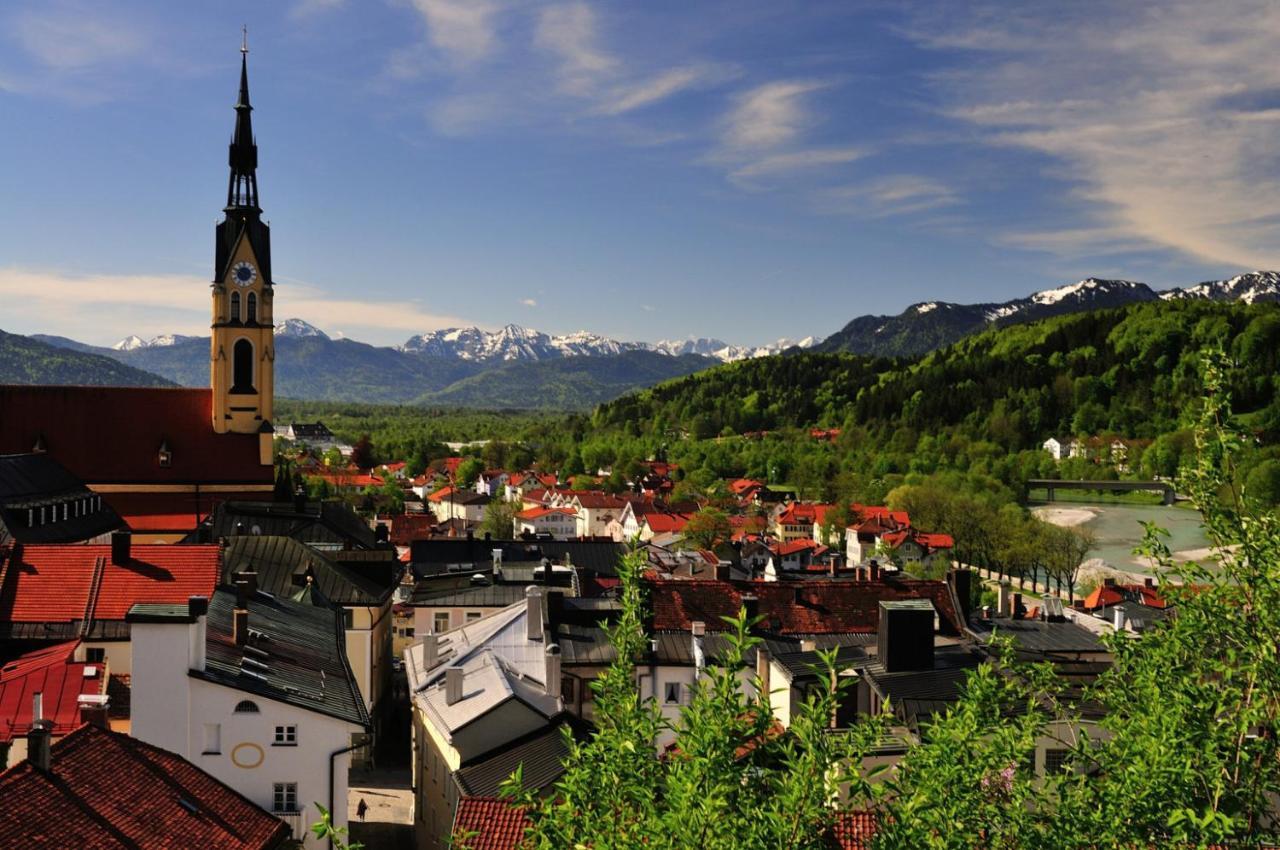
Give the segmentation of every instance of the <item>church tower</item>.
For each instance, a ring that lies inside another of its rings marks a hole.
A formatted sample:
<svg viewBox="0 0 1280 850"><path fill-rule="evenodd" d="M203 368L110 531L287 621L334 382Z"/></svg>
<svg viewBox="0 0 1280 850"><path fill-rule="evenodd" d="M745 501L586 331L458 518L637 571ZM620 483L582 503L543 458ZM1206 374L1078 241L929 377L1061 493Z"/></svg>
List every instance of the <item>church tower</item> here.
<svg viewBox="0 0 1280 850"><path fill-rule="evenodd" d="M213 430L218 433L260 433L269 444L272 429L274 364L273 299L269 226L262 221L256 180L257 148L252 130L247 75L247 37L241 48L242 64L234 133L229 148L230 176L224 218L216 227L215 274L212 287L211 381Z"/></svg>

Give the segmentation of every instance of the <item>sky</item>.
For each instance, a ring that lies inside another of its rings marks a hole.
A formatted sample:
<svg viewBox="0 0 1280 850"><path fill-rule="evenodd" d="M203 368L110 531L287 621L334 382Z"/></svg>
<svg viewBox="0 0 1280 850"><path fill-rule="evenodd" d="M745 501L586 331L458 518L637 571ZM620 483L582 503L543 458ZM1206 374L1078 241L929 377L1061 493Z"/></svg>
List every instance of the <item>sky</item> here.
<svg viewBox="0 0 1280 850"><path fill-rule="evenodd" d="M444 326L519 324L558 334L584 329L631 341L713 336L740 345L827 335L862 313L895 313L918 301L996 302L1090 276L1138 279L1161 289L1280 265L1280 62L1280 4L1272 2L894 2L746 0L611 2L483 0L222 0L212 3L5 0L0 15L0 329L109 344L129 334L207 333L214 230L225 197L242 25L247 25L261 202L272 228L277 320L298 316L334 334L386 345Z"/></svg>

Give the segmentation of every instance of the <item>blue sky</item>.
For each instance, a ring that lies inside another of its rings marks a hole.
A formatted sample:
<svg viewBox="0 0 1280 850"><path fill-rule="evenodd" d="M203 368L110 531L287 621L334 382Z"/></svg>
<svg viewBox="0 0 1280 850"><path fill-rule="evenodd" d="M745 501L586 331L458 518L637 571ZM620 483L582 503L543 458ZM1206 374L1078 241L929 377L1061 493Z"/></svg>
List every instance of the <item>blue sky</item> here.
<svg viewBox="0 0 1280 850"><path fill-rule="evenodd" d="M740 344L827 334L863 312L896 313L912 302L1002 300L1091 275L1140 279L1161 287L1280 266L1280 144L1280 6L1271 2L1131 3L805 2L505 2L501 0L313 0L207 3L10 1L0 7L0 192L0 329L64 334L92 342L206 329L215 221L223 204L242 22L250 27L250 72L262 202L273 227L278 319L297 315L331 332L386 345L440 326L518 323L557 333L583 329L643 341L706 334Z"/></svg>

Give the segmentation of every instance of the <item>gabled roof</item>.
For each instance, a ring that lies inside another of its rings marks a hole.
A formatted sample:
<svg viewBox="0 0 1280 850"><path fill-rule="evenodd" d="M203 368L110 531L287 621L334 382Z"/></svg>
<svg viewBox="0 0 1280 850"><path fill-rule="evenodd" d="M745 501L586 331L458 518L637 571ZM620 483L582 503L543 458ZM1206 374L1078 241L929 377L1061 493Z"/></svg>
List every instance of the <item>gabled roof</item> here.
<svg viewBox="0 0 1280 850"><path fill-rule="evenodd" d="M124 522L111 507L47 453L0 455L0 543L9 537L24 543L69 543L86 541L122 527ZM40 524L41 508L45 509L46 522Z"/></svg>
<svg viewBox="0 0 1280 850"><path fill-rule="evenodd" d="M215 434L212 427L212 397L210 389L67 386L34 386L0 385L0 453L28 453L39 439L53 458L86 484L137 483L273 484L273 465L260 463L258 434ZM159 449L166 442L171 453L170 466L159 465Z"/></svg>
<svg viewBox="0 0 1280 850"><path fill-rule="evenodd" d="M106 670L104 665L74 662L74 653L80 641L71 641L26 653L0 667L0 743L7 743L29 731L33 720L34 694L42 695L42 719L52 722L52 735L59 736L67 734L80 725L79 703L81 695L101 696L106 690Z"/></svg>
<svg viewBox="0 0 1280 850"><path fill-rule="evenodd" d="M460 667L463 671L463 698L450 705L443 687L435 685L417 688L413 698L431 719L435 727L449 738L476 720L508 702L517 701L548 720L564 711L562 700L546 695L544 677L540 672L536 678L530 676L523 665L499 655L492 646L484 646L458 663L446 665ZM444 672L443 668L438 668L441 679Z"/></svg>
<svg viewBox="0 0 1280 850"><path fill-rule="evenodd" d="M643 521L655 534L668 533L677 533L682 532L690 519L689 515L673 513L647 512L643 514Z"/></svg>
<svg viewBox="0 0 1280 850"><path fill-rule="evenodd" d="M650 603L653 630L687 630L694 621L704 621L709 632L728 629L723 617L735 617L753 595L758 614L764 617L760 629L778 634L813 633L875 632L879 628L879 602L908 599L926 599L932 602L940 618L942 633L959 636L962 626L949 588L944 582L892 577L876 581L858 582L818 579L795 582L726 582L699 580L658 580L651 583Z"/></svg>
<svg viewBox="0 0 1280 850"><path fill-rule="evenodd" d="M80 621L123 621L129 609L136 603L185 603L191 595L209 595L217 584L222 552L217 545L139 545L131 545L131 558L126 564L111 563L111 545L55 544L23 546L0 556L0 623L52 623Z"/></svg>
<svg viewBox="0 0 1280 850"><path fill-rule="evenodd" d="M540 506L519 511L515 515L516 518L522 520L532 520L539 519L546 516L555 515L571 517L576 517L577 511L571 507L544 507Z"/></svg>
<svg viewBox="0 0 1280 850"><path fill-rule="evenodd" d="M380 605L386 602L397 586L401 570L390 549L386 551L386 561L364 563L342 563L343 552L324 553L288 537L246 535L229 539L223 557L222 582L232 585L234 573L251 570L258 574L258 588L276 596L289 597L305 587L308 573L312 576L315 585L327 600L340 605ZM374 557L380 552L360 552L363 556Z"/></svg>
<svg viewBox="0 0 1280 850"><path fill-rule="evenodd" d="M820 513L833 506L828 505L792 502L777 516L777 521L782 524L810 524L821 521L819 517Z"/></svg>
<svg viewBox="0 0 1280 850"><path fill-rule="evenodd" d="M1138 583L1120 584L1101 584L1084 601L1084 610L1091 611L1120 604L1124 602L1136 602L1151 608L1162 609L1168 607L1168 603L1160 595L1156 587Z"/></svg>
<svg viewBox="0 0 1280 850"><path fill-rule="evenodd" d="M87 724L51 745L51 771L46 775L25 761L0 774L0 832L7 847L95 848L102 850L167 850L179 847L204 847L222 850L264 850L281 847L289 835L289 827L232 789L177 755L128 736Z"/></svg>
<svg viewBox="0 0 1280 850"><path fill-rule="evenodd" d="M233 639L232 615L236 602L236 591L220 586L210 600L207 622L206 667L203 673L192 671L193 676L366 727L370 723L364 702L347 661L340 611L276 597L259 591L247 599L249 638L245 646L238 646Z"/></svg>
<svg viewBox="0 0 1280 850"><path fill-rule="evenodd" d="M503 783L520 767L522 773L522 788L538 792L550 786L564 773L563 763L570 751L564 737L565 723L543 727L463 765L452 775L462 797L484 797L497 796Z"/></svg>
<svg viewBox="0 0 1280 850"><path fill-rule="evenodd" d="M465 845L472 850L516 850L522 843L525 832L532 824L522 809L514 806L507 801L493 797L483 798L464 797L459 802L454 821L453 835L466 835Z"/></svg>
<svg viewBox="0 0 1280 850"><path fill-rule="evenodd" d="M346 546L363 549L373 549L376 543L373 531L348 505L339 501L307 501L299 505L292 502L244 501L228 501L219 503L204 524L211 540L252 534L285 536L308 544L320 546Z"/></svg>

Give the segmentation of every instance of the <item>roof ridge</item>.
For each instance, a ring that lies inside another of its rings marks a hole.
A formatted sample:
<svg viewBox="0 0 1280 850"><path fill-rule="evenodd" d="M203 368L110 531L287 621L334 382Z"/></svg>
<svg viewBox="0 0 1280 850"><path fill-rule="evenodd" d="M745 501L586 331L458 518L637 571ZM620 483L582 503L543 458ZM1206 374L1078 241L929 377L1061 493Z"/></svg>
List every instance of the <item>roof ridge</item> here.
<svg viewBox="0 0 1280 850"><path fill-rule="evenodd" d="M106 558L100 554L95 560L94 572L91 581L85 609L82 619L80 634L81 639L88 635L93 623L94 615L100 591L106 564Z"/></svg>

